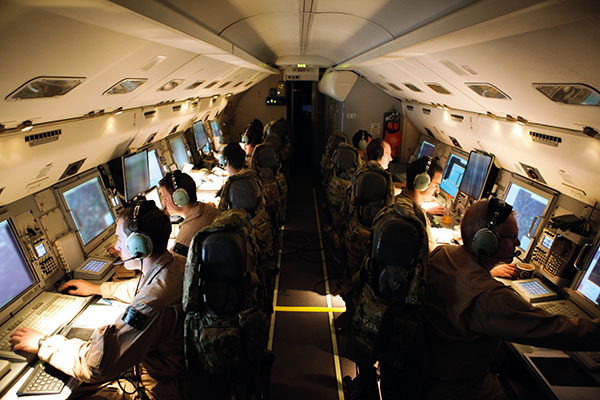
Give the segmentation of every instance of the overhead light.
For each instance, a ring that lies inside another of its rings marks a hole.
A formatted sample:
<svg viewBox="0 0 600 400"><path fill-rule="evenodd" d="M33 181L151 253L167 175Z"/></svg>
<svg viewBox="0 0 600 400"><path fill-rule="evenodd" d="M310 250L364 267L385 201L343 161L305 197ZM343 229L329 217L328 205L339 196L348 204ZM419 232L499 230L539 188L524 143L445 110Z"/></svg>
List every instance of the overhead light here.
<svg viewBox="0 0 600 400"><path fill-rule="evenodd" d="M119 115L123 113L123 107L119 107L113 111L114 115Z"/></svg>
<svg viewBox="0 0 600 400"><path fill-rule="evenodd" d="M444 109L442 105L437 103L434 105L439 109L443 110Z"/></svg>
<svg viewBox="0 0 600 400"><path fill-rule="evenodd" d="M230 93L228 93L224 96L227 98L231 97L232 95L231 91Z"/></svg>
<svg viewBox="0 0 600 400"><path fill-rule="evenodd" d="M219 95L214 95L211 100L213 102L215 102L219 97Z"/></svg>
<svg viewBox="0 0 600 400"><path fill-rule="evenodd" d="M496 115L489 111L486 112L488 113L486 113L488 117L492 118L496 118Z"/></svg>
<svg viewBox="0 0 600 400"><path fill-rule="evenodd" d="M297 64L297 68L305 68L308 66L305 64Z"/></svg>
<svg viewBox="0 0 600 400"><path fill-rule="evenodd" d="M4 132L6 129L5 130L5 126L4 124L0 124L0 133Z"/></svg>
<svg viewBox="0 0 600 400"><path fill-rule="evenodd" d="M517 124L522 125L523 125L527 124L528 121L522 117L521 116L517 116Z"/></svg>
<svg viewBox="0 0 600 400"><path fill-rule="evenodd" d="M99 115L103 115L105 114L105 110L103 109L100 110L95 114Z"/></svg>
<svg viewBox="0 0 600 400"><path fill-rule="evenodd" d="M18 130L19 128L21 132L24 132L32 130L33 126L31 120L27 120L18 125Z"/></svg>
<svg viewBox="0 0 600 400"><path fill-rule="evenodd" d="M506 116L506 120L510 122L515 122L517 121L516 118L512 117L511 115L507 114Z"/></svg>
<svg viewBox="0 0 600 400"><path fill-rule="evenodd" d="M443 104L442 107L444 110L449 111L449 107L445 104Z"/></svg>

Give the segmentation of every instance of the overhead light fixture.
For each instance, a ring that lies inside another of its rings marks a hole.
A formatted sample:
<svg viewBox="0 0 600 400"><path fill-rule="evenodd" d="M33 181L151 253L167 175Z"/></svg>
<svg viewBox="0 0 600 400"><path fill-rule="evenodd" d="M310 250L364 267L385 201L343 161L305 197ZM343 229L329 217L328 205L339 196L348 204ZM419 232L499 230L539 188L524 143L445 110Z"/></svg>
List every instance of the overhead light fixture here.
<svg viewBox="0 0 600 400"><path fill-rule="evenodd" d="M96 114L100 116L105 114L105 110L104 109L100 109L102 110L99 110Z"/></svg>
<svg viewBox="0 0 600 400"><path fill-rule="evenodd" d="M517 121L516 118L515 118L512 116L508 114L506 116L506 120L510 122L515 122Z"/></svg>
<svg viewBox="0 0 600 400"><path fill-rule="evenodd" d="M123 107L119 107L113 111L114 115L119 115L123 113Z"/></svg>
<svg viewBox="0 0 600 400"><path fill-rule="evenodd" d="M517 124L522 125L523 125L527 124L528 121L522 117L521 116L517 116Z"/></svg>
<svg viewBox="0 0 600 400"><path fill-rule="evenodd" d="M21 132L24 132L32 130L33 126L32 121L30 120L25 120L27 121L23 121L19 126L18 124L18 130L19 128Z"/></svg>
<svg viewBox="0 0 600 400"><path fill-rule="evenodd" d="M228 93L224 96L227 98L231 97L232 95L231 91L230 93Z"/></svg>
<svg viewBox="0 0 600 400"><path fill-rule="evenodd" d="M437 103L434 105L439 109L443 110L444 109L442 105Z"/></svg>
<svg viewBox="0 0 600 400"><path fill-rule="evenodd" d="M0 133L4 132L6 129L4 124L0 124Z"/></svg>
<svg viewBox="0 0 600 400"><path fill-rule="evenodd" d="M445 104L443 104L442 107L444 110L449 111L449 107Z"/></svg>
<svg viewBox="0 0 600 400"><path fill-rule="evenodd" d="M496 118L496 115L489 111L486 112L488 113L486 113L488 117L492 118Z"/></svg>

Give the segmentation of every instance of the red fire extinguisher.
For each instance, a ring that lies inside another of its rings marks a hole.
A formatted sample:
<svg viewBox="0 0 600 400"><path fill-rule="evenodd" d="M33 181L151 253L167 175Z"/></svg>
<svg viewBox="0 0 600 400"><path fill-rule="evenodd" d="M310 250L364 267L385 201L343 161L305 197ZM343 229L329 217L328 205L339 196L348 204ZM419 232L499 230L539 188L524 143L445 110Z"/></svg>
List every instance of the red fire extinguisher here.
<svg viewBox="0 0 600 400"><path fill-rule="evenodd" d="M383 139L390 144L392 157L395 159L398 157L398 152L400 148L402 136L401 131L400 133L401 119L400 114L395 111L384 113L384 132Z"/></svg>

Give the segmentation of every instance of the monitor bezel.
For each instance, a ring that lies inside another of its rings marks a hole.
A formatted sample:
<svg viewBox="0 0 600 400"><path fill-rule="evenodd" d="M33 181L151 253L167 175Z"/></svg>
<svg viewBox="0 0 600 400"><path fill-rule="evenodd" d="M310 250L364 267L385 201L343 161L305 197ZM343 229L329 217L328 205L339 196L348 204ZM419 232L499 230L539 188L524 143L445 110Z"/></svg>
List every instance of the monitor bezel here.
<svg viewBox="0 0 600 400"><path fill-rule="evenodd" d="M18 248L23 258L33 277L34 282L28 287L22 291L20 295L13 299L0 309L0 324L2 324L25 305L34 297L43 290L38 272L27 255L27 252L25 246L20 239L15 225L13 221L14 216L11 212L8 212L0 214L0 222L7 221L10 232L17 243Z"/></svg>
<svg viewBox="0 0 600 400"><path fill-rule="evenodd" d="M189 164L190 162L190 157L188 153L188 148L183 134L180 133L167 137L167 140L168 144L173 160L174 164L178 167L176 168L180 170L183 168L183 165L179 166L176 159L175 154L173 147L172 142L178 140L179 138L182 142L184 146L187 162L185 163Z"/></svg>
<svg viewBox="0 0 600 400"><path fill-rule="evenodd" d="M208 155L203 153L202 149L199 145L196 134L195 128L196 124L200 124L203 128L207 141L207 143L209 146L209 151L213 152L214 150L212 143L212 126L211 129L211 135L207 130L203 120L198 120L192 123L192 130L194 138L194 140L197 151L200 156L204 158L208 156Z"/></svg>
<svg viewBox="0 0 600 400"><path fill-rule="evenodd" d="M522 251L522 255L519 256L520 259L526 260L536 243L544 228L547 224L557 204L559 193L553 189L534 184L533 182L524 177L520 177L519 175L511 175L511 176L502 197L505 202L509 191L513 184L518 185L544 198L551 197L546 207L542 216L540 217L536 228L530 237L529 247L525 249L519 246L518 249ZM526 228L529 231L530 226Z"/></svg>
<svg viewBox="0 0 600 400"><path fill-rule="evenodd" d="M443 183L443 178L449 163L452 155L456 156L463 159L468 163L468 161L469 153L465 152L455 149L451 149L451 150L448 155L442 174L442 181ZM445 195L444 198L446 195L450 195L452 194L448 193L441 187L442 183L440 183L440 191ZM460 184L459 186L456 193L453 197L453 198L457 198L460 191ZM462 177L461 179L461 184L462 182ZM465 169L466 171L466 167L465 165Z"/></svg>
<svg viewBox="0 0 600 400"><path fill-rule="evenodd" d="M124 195L127 202L131 201L135 196L141 193L145 193L149 189L151 188L150 175L149 161L148 154L148 148L136 152L125 155L121 158L122 167L123 175L123 185ZM148 181L145 189L138 193L133 194L131 197L129 192L128 194L127 183L128 181L126 172L125 159L135 157L140 155L141 153L145 153L146 165L148 173Z"/></svg>
<svg viewBox="0 0 600 400"><path fill-rule="evenodd" d="M213 137L217 137L222 136L223 132L222 134L221 128L219 125L219 124L218 120L214 119L210 120L208 120L208 123L210 127L211 133ZM212 124L213 124L213 121L216 125L217 123L219 135L215 134Z"/></svg>
<svg viewBox="0 0 600 400"><path fill-rule="evenodd" d="M161 180L165 176L165 172L163 166L163 165L160 160L161 160L161 155L160 157L159 149L156 147L150 147L146 148L148 151L148 165L150 170L150 153L153 152L156 154L156 158L158 163L161 176ZM150 185L149 189L152 189L153 187L158 185L158 181L155 185L152 185L152 181L150 179Z"/></svg>
<svg viewBox="0 0 600 400"><path fill-rule="evenodd" d="M59 203L70 231L78 233L76 235L85 255L87 256L102 243L115 233L117 217L114 212L110 199L106 195L106 189L101 176L98 170L93 169L61 183L54 188L60 200ZM84 244L78 229L77 225L74 220L69 207L64 196L65 192L82 184L94 178L98 179L101 189L108 206L109 211L113 217L114 222L106 228L86 245Z"/></svg>
<svg viewBox="0 0 600 400"><path fill-rule="evenodd" d="M585 275L593 260L593 257L596 252L600 250L600 230L596 235L596 236L591 246L588 246L591 250L584 259L584 263L574 278L568 290L569 298L573 301L587 313L594 318L600 318L600 306L596 305L583 294L577 290L577 288L585 276ZM584 251L586 247L584 247L582 251Z"/></svg>
<svg viewBox="0 0 600 400"><path fill-rule="evenodd" d="M471 150L467 161L467 165L465 169L465 173L461 182L461 187L459 187L459 192L460 192L476 201L480 199L485 189L487 181L489 178L490 172L494 164L495 157L493 154L489 153L479 150ZM472 196L471 194L467 193L461 189L464 182L464 177L466 174L472 154L474 153L486 156L492 158L486 171L485 176L477 197Z"/></svg>

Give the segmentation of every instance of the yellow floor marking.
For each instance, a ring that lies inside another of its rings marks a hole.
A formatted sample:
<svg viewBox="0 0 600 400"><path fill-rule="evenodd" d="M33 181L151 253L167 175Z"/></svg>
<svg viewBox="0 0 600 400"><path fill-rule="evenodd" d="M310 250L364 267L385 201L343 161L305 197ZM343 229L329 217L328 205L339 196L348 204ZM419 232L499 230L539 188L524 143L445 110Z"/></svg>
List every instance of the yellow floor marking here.
<svg viewBox="0 0 600 400"><path fill-rule="evenodd" d="M344 400L343 386L341 372L341 367L338 352L337 339L335 331L333 311L329 311L328 314L334 361L339 400ZM316 217L321 255L322 262L326 296L327 300L327 308L333 309L328 279L324 249L320 225L319 213L317 203L316 192L313 187L313 194L314 206Z"/></svg>
<svg viewBox="0 0 600 400"><path fill-rule="evenodd" d="M274 310L280 312L343 312L347 311L345 307L322 307L300 306L274 306Z"/></svg>

